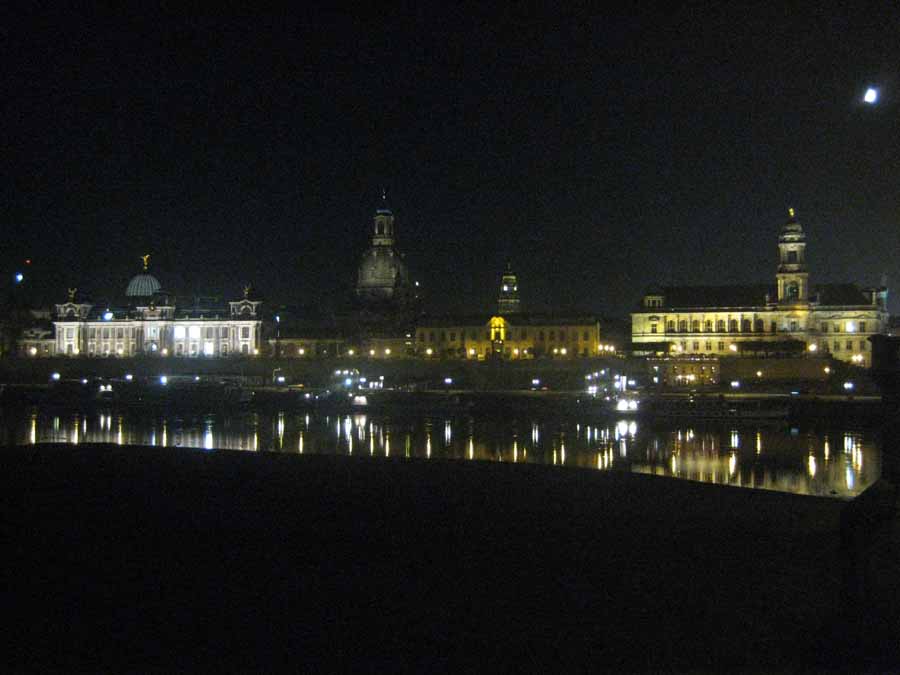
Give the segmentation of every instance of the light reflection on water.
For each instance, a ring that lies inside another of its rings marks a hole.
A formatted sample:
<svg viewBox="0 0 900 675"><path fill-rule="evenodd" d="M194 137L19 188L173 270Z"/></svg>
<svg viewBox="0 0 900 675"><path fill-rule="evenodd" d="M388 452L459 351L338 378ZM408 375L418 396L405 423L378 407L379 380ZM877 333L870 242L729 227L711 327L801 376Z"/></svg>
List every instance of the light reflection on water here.
<svg viewBox="0 0 900 675"><path fill-rule="evenodd" d="M846 497L858 494L880 477L881 451L872 432L855 430L808 430L749 426L735 427L684 425L660 427L628 420L583 423L567 419L542 420L477 417L376 417L364 415L266 414L251 412L236 415L160 416L137 412L116 412L47 414L37 410L24 414L14 431L17 443L102 443L272 452L352 455L359 452L373 456L547 464L603 471L617 470L794 493Z"/></svg>

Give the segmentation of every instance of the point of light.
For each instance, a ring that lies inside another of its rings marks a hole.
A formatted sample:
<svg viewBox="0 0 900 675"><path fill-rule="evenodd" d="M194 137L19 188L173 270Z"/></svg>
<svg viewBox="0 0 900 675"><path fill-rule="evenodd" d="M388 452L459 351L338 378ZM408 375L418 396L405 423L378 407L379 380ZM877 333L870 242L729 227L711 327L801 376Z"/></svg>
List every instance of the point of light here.
<svg viewBox="0 0 900 675"><path fill-rule="evenodd" d="M863 98L864 102L868 104L874 104L877 102L879 94L878 90L870 87L866 91Z"/></svg>
<svg viewBox="0 0 900 675"><path fill-rule="evenodd" d="M59 372L55 372L51 374L51 379L55 381L59 381L60 379L60 374Z"/></svg>
<svg viewBox="0 0 900 675"><path fill-rule="evenodd" d="M164 376L160 376L159 380L161 385L165 385L168 383L168 379L167 376L163 375Z"/></svg>
<svg viewBox="0 0 900 675"><path fill-rule="evenodd" d="M20 273L16 273L14 278L16 283L20 283L24 280L24 276L23 274L19 272Z"/></svg>
<svg viewBox="0 0 900 675"><path fill-rule="evenodd" d="M113 319L113 312L109 311L106 311L103 315L103 317L102 317L104 321L109 321Z"/></svg>

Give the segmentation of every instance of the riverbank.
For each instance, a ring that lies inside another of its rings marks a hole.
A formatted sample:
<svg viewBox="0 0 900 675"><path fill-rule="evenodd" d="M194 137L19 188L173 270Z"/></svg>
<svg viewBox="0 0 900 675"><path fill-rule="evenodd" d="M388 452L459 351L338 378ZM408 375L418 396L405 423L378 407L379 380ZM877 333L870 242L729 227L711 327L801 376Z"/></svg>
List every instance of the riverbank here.
<svg viewBox="0 0 900 675"><path fill-rule="evenodd" d="M5 569L14 598L7 611L14 650L6 653L14 669L195 669L217 663L240 669L339 667L360 669L559 668L576 665L640 668L861 664L846 642L849 627L839 621L841 588L839 520L847 502L695 484L647 476L491 464L199 451L137 447L40 445L5 449L0 466L7 553Z"/></svg>

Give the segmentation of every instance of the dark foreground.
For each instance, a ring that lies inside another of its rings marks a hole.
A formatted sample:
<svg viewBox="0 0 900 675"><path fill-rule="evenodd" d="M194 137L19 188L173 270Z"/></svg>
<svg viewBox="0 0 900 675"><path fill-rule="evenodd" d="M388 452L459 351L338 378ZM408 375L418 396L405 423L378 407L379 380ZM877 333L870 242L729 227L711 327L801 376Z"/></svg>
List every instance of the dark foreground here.
<svg viewBox="0 0 900 675"><path fill-rule="evenodd" d="M4 603L8 668L39 670L195 669L216 664L233 669L352 667L356 670L541 668L557 671L573 665L635 669L738 666L863 667L889 663L897 653L897 644L873 648L885 626L842 614L839 521L846 502L688 483L653 477L518 465L216 452L85 445L8 448L0 456L5 587L12 601Z"/></svg>

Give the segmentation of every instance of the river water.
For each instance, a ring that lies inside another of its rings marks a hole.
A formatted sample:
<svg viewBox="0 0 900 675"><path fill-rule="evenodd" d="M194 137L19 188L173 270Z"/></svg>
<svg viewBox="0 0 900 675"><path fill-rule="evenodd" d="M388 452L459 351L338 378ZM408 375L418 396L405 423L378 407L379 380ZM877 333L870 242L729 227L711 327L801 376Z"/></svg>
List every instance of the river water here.
<svg viewBox="0 0 900 675"><path fill-rule="evenodd" d="M384 458L411 458L544 464L586 470L646 473L675 478L802 494L849 498L860 493L881 475L881 449L879 435L872 429L842 427L826 428L754 425L672 423L661 425L642 419L531 419L523 416L333 415L286 411L270 413L254 412L184 415L144 411L55 411L36 409L4 411L6 434L19 444L58 443L97 443L194 448L205 451L223 449L256 452L362 455Z"/></svg>

